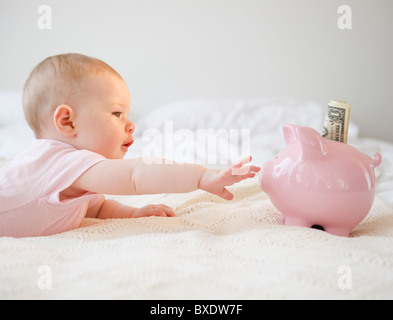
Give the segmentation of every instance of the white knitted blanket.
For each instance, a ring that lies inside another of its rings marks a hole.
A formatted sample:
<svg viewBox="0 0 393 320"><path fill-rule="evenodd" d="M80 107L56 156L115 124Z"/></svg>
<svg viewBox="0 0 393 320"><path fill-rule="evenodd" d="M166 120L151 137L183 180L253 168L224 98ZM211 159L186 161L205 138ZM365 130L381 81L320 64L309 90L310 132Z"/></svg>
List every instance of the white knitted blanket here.
<svg viewBox="0 0 393 320"><path fill-rule="evenodd" d="M377 197L370 213L348 238L334 236L319 230L280 225L280 215L259 187L255 178L230 187L236 198L228 202L202 191L185 194L115 197L120 201L135 206L141 206L151 203L164 203L173 207L177 215L174 219L154 217L134 219L110 220L85 219L79 229L53 236L21 239L0 238L0 299L81 299L85 298L102 299L297 299L393 299L393 209Z"/></svg>

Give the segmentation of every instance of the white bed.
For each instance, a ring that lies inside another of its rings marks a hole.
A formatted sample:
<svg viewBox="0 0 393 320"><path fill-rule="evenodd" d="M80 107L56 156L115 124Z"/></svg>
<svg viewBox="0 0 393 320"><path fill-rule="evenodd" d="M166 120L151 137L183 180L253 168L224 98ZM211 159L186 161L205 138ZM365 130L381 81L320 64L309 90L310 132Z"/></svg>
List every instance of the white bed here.
<svg viewBox="0 0 393 320"><path fill-rule="evenodd" d="M334 236L319 230L281 225L279 212L273 207L268 198L259 188L256 177L229 188L236 194L234 200L228 202L199 190L185 194L163 194L147 196L132 196L112 197L134 206L142 206L151 203L164 203L174 208L177 218L150 217L137 219L107 220L85 219L79 229L52 236L32 238L0 238L0 299L7 299L226 299L393 299L393 144L373 139L360 138L356 124L351 123L348 143L371 156L376 150L382 154L383 162L377 169L377 192L374 204L369 214L348 238ZM284 145L281 130L282 124L289 123L311 126L318 130L322 128L325 107L309 101L256 99L252 100L219 99L182 101L162 106L136 120L135 142L127 157L138 157L147 149L146 132L153 127L163 133L166 125L173 125L174 132L193 133L195 138L198 129L250 129L250 151L256 165L273 158ZM33 138L23 119L18 92L0 92L0 155L2 164L28 145ZM174 159L204 163L198 148L204 147L195 142L194 153L176 153ZM174 141L174 150L183 141Z"/></svg>

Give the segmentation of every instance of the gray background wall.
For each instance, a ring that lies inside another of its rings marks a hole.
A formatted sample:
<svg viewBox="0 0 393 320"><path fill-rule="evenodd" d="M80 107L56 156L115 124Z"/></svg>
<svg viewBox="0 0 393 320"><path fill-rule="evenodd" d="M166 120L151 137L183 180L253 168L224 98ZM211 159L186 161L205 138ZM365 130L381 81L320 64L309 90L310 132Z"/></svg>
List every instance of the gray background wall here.
<svg viewBox="0 0 393 320"><path fill-rule="evenodd" d="M0 0L0 90L21 89L28 74L37 63L49 55L67 52L79 52L103 59L120 72L128 83L132 96L132 115L137 116L150 109L174 100L211 97L238 98L280 97L311 99L325 105L332 99L347 100L352 106L351 118L360 128L360 135L393 141L392 119L393 85L393 0L129 0L56 0ZM341 15L337 12L339 5L349 5L352 10L352 30L340 30L336 24ZM52 29L40 29L37 24L41 15L37 11L41 5L48 5L52 12Z"/></svg>

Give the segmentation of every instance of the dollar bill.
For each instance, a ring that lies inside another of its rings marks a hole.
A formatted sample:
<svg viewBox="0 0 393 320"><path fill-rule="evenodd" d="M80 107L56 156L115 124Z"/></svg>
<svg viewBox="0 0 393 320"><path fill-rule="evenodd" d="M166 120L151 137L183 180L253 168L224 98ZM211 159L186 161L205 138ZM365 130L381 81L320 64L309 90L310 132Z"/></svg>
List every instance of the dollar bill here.
<svg viewBox="0 0 393 320"><path fill-rule="evenodd" d="M329 102L327 112L325 118L322 136L326 139L347 143L348 132L350 113L351 106L345 102L333 100Z"/></svg>

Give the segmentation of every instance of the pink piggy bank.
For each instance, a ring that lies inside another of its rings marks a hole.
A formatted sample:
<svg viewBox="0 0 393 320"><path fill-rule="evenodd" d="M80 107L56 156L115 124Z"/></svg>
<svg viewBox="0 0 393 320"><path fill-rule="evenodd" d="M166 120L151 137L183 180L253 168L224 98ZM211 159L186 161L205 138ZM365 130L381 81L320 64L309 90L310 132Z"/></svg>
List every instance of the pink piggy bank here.
<svg viewBox="0 0 393 320"><path fill-rule="evenodd" d="M318 132L311 128L294 125L284 125L283 130L286 147L278 154L276 159L263 163L259 181L261 189L267 193L272 203L283 215L284 225L295 226L314 227L338 236L349 236L351 231L369 212L373 203L375 195L375 179L374 168L380 164L382 159L380 154L376 152L373 159L349 145L339 142L324 139Z"/></svg>

